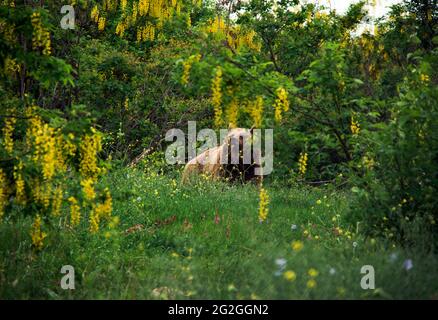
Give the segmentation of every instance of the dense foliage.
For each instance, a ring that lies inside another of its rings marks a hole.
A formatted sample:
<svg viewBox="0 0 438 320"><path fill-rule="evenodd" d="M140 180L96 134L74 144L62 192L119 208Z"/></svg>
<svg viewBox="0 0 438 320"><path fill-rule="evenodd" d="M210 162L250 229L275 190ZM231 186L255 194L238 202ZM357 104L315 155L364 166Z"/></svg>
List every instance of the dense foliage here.
<svg viewBox="0 0 438 320"><path fill-rule="evenodd" d="M74 29L62 29L60 23L66 13L57 1L0 0L0 222L12 224L23 216L31 218L30 235L33 249L37 252L56 240L56 231L82 229L94 234L104 227L108 238L114 231L120 219L113 215L112 186L103 178L111 168L140 165L147 173L158 168L160 173L178 179L181 167L164 163L165 133L173 127L187 132L187 121L197 121L197 128L257 127L274 129L274 171L265 181L283 189L325 185L351 196L348 219L366 237L378 237L407 246L436 247L438 232L438 97L437 0L405 1L393 6L387 17L373 21L366 13L374 4L362 2L351 5L344 15L323 6L291 0L206 1L194 0L85 0L65 1L74 8ZM261 187L259 215L261 221L268 219L269 193Z"/></svg>

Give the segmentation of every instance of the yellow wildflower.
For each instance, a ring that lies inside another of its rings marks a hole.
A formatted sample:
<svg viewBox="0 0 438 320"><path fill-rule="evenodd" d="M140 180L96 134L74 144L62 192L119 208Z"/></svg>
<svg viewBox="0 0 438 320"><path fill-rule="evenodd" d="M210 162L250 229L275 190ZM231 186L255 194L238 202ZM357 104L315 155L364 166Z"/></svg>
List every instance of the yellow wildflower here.
<svg viewBox="0 0 438 320"><path fill-rule="evenodd" d="M311 267L308 271L308 275L313 278L318 276L319 274L319 273L316 269L312 268Z"/></svg>
<svg viewBox="0 0 438 320"><path fill-rule="evenodd" d="M261 186L259 197L259 218L260 222L264 222L267 218L268 213L269 209L268 208L269 200L269 196L266 190L262 187Z"/></svg>
<svg viewBox="0 0 438 320"><path fill-rule="evenodd" d="M313 279L311 279L307 281L307 285L306 283L307 288L311 289L315 288L317 284L315 280Z"/></svg>
<svg viewBox="0 0 438 320"><path fill-rule="evenodd" d="M291 270L286 270L288 271L285 271L283 275L284 277L287 281L291 281L292 282L296 280L296 276L297 277L295 272Z"/></svg>
<svg viewBox="0 0 438 320"><path fill-rule="evenodd" d="M304 246L303 242L301 241L293 241L291 245L291 246L293 250L293 251L298 252L302 250Z"/></svg>

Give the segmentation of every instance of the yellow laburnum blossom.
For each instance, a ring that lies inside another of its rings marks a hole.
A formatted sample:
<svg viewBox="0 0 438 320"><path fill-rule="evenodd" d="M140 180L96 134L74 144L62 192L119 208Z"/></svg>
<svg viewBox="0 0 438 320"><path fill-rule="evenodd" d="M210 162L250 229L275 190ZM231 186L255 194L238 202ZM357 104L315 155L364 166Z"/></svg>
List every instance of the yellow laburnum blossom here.
<svg viewBox="0 0 438 320"><path fill-rule="evenodd" d="M38 180L34 180L32 187L33 198L37 204L41 204L46 210L49 207L51 198L52 190L52 185L47 181L46 181L42 183Z"/></svg>
<svg viewBox="0 0 438 320"><path fill-rule="evenodd" d="M150 2L150 0L139 0L138 7L139 14L140 16L144 16L148 13ZM155 0L151 0L153 1Z"/></svg>
<svg viewBox="0 0 438 320"><path fill-rule="evenodd" d="M237 127L238 113L239 102L237 98L234 97L228 106L227 112L227 116L228 122L230 127L233 128Z"/></svg>
<svg viewBox="0 0 438 320"><path fill-rule="evenodd" d="M351 120L350 129L353 135L358 135L360 131L360 124L353 118L355 117L351 117Z"/></svg>
<svg viewBox="0 0 438 320"><path fill-rule="evenodd" d="M133 4L132 11L131 20L134 24L137 20L138 8L137 4L138 3L134 1Z"/></svg>
<svg viewBox="0 0 438 320"><path fill-rule="evenodd" d="M47 236L47 234L41 230L41 216L37 215L31 228L30 234L31 236L33 246L38 250L42 249L44 245L44 240Z"/></svg>
<svg viewBox="0 0 438 320"><path fill-rule="evenodd" d="M95 207L94 213L98 215L100 219L101 218L105 218L108 219L111 217L112 211L112 197L107 187L105 190L106 197L104 202L99 204Z"/></svg>
<svg viewBox="0 0 438 320"><path fill-rule="evenodd" d="M89 178L87 179L85 179L80 182L85 199L90 200L91 200L95 199L96 195L94 188L94 183L93 179Z"/></svg>
<svg viewBox="0 0 438 320"><path fill-rule="evenodd" d="M121 0L120 3L120 4L122 11L126 11L125 10L127 6L127 0Z"/></svg>
<svg viewBox="0 0 438 320"><path fill-rule="evenodd" d="M287 112L289 109L289 104L287 91L282 87L281 87L276 90L276 92L277 98L276 98L274 106L275 111L274 115L276 122L280 122L282 119L282 114L283 112Z"/></svg>
<svg viewBox="0 0 438 320"><path fill-rule="evenodd" d="M21 70L21 65L14 59L7 57L4 62L4 73L12 77L18 72ZM1 23L0 26L1 28Z"/></svg>
<svg viewBox="0 0 438 320"><path fill-rule="evenodd" d="M74 227L78 225L80 221L81 218L80 207L76 198L73 197L69 197L68 200L70 204L70 223L72 227Z"/></svg>
<svg viewBox="0 0 438 320"><path fill-rule="evenodd" d="M249 102L248 105L248 109L252 119L255 128L260 128L262 124L263 115L264 101L262 96L257 96L255 101Z"/></svg>
<svg viewBox="0 0 438 320"><path fill-rule="evenodd" d="M14 172L13 174L15 182L16 189L15 200L17 204L24 205L26 202L25 187L25 183L23 179L21 171L22 171L23 167L23 163L20 161L18 165L14 167Z"/></svg>
<svg viewBox="0 0 438 320"><path fill-rule="evenodd" d="M99 226L100 220L99 214L94 211L96 210L91 210L89 218L90 227L89 228L90 233L96 234L99 230Z"/></svg>
<svg viewBox="0 0 438 320"><path fill-rule="evenodd" d="M302 176L303 175L306 173L307 167L308 155L309 154L301 152L299 158L298 162L299 172Z"/></svg>
<svg viewBox="0 0 438 320"><path fill-rule="evenodd" d="M57 138L56 131L47 124L45 124L39 116L33 116L29 121L28 129L26 134L28 139L28 144L31 148L32 146L31 142L33 142L34 151L32 159L36 164L41 166L43 177L47 180L51 180L57 169L63 169L63 162L61 157L59 157L59 153L57 147L58 143Z"/></svg>
<svg viewBox="0 0 438 320"><path fill-rule="evenodd" d="M121 37L123 37L125 31L127 27L126 23L124 22L126 21L122 21L118 22L118 23L116 27L115 33Z"/></svg>
<svg viewBox="0 0 438 320"><path fill-rule="evenodd" d="M6 207L8 202L8 198L7 194L8 186L7 178L3 170L0 167L0 223L2 220L3 215L4 217L5 209Z"/></svg>
<svg viewBox="0 0 438 320"><path fill-rule="evenodd" d="M64 142L62 148L65 155L70 157L74 157L77 149L76 143L75 145L74 140L75 136L71 133L69 134L68 134L66 139L64 139Z"/></svg>
<svg viewBox="0 0 438 320"><path fill-rule="evenodd" d="M266 190L262 187L261 187L259 195L259 220L260 222L264 222L267 218L269 209L268 207L269 203L269 196Z"/></svg>
<svg viewBox="0 0 438 320"><path fill-rule="evenodd" d="M101 142L101 138L94 128L92 128L92 134L86 136L82 138L80 145L80 167L79 171L83 177L90 178L96 180L101 171L97 164L97 154L101 151L102 147Z"/></svg>
<svg viewBox="0 0 438 320"><path fill-rule="evenodd" d="M222 88L221 90L222 82L222 70L220 66L219 65L216 69L215 75L212 81L212 96L211 100L214 108L214 122L216 127L220 127L221 126L223 122L222 115L222 108L221 104L222 100Z"/></svg>
<svg viewBox="0 0 438 320"><path fill-rule="evenodd" d="M12 154L14 146L14 142L12 137L16 120L16 118L12 117L10 117L5 119L5 121L4 125L2 129L3 139L3 145L5 149L8 154Z"/></svg>
<svg viewBox="0 0 438 320"><path fill-rule="evenodd" d="M51 45L50 34L48 30L42 25L41 16L39 12L34 12L31 16L31 21L33 29L32 38L32 46L34 50L39 48L43 48L43 55L51 55Z"/></svg>
<svg viewBox="0 0 438 320"><path fill-rule="evenodd" d="M98 24L98 29L99 31L103 31L105 28L106 22L106 18L104 17L99 17Z"/></svg>
<svg viewBox="0 0 438 320"><path fill-rule="evenodd" d="M228 45L233 51L239 51L241 47L245 46L256 51L260 51L261 45L259 42L254 41L255 36L256 34L254 30L243 30L237 26L230 24L226 24L223 17L217 16L213 19L210 19L207 25L202 29L208 33L215 34L219 38L226 39Z"/></svg>
<svg viewBox="0 0 438 320"><path fill-rule="evenodd" d="M181 81L183 85L187 85L189 83L190 71L194 62L199 62L201 58L201 56L202 55L198 54L190 56L187 60L186 59L183 63L183 74L181 80Z"/></svg>
<svg viewBox="0 0 438 320"><path fill-rule="evenodd" d="M60 215L61 208L63 199L63 191L61 187L56 187L53 193L52 207L51 214L56 217Z"/></svg>
<svg viewBox="0 0 438 320"><path fill-rule="evenodd" d="M91 11L91 19L96 23L98 23L99 19L99 17L100 13L97 5L95 5Z"/></svg>

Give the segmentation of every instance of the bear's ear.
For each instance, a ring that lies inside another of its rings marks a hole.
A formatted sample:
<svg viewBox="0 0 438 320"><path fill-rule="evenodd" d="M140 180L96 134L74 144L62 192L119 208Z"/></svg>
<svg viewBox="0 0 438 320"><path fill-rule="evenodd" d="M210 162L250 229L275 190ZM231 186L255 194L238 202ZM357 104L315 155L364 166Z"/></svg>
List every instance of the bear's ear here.
<svg viewBox="0 0 438 320"><path fill-rule="evenodd" d="M232 125L230 122L228 126L228 131L232 131L230 130L233 129Z"/></svg>

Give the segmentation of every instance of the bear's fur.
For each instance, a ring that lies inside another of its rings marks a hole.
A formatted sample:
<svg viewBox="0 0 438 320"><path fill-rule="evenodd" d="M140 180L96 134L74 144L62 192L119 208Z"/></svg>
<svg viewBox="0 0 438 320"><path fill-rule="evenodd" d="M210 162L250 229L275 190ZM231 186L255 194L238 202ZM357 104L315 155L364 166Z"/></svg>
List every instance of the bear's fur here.
<svg viewBox="0 0 438 320"><path fill-rule="evenodd" d="M244 139L248 139L249 144L252 142L252 130L241 128L234 128L229 131L222 144L216 147L207 150L188 162L183 170L182 181L184 183L188 182L193 175L203 174L214 179L225 179L229 181L238 181L245 182L253 180L260 184L262 181L262 175L255 175L255 169L260 168L261 162L261 153L258 149L254 156L251 149L251 164L243 164L243 151ZM238 145L239 149L239 163L231 164L231 151ZM221 156L227 154L224 148L228 148L228 162L225 164L221 164Z"/></svg>

